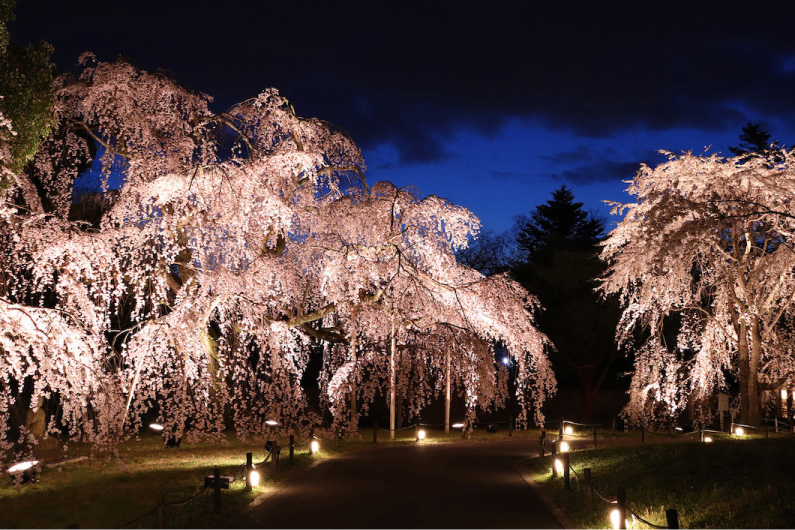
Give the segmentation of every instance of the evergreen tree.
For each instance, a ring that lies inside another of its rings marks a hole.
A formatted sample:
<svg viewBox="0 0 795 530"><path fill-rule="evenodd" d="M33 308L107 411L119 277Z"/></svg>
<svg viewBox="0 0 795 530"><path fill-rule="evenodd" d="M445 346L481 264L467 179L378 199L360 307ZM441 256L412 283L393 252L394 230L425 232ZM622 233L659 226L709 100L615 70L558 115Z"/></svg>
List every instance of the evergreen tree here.
<svg viewBox="0 0 795 530"><path fill-rule="evenodd" d="M760 124L755 124L748 122L742 129L742 134L738 136L741 141L740 146L730 146L729 150L736 156L746 160L752 157L760 156L768 158L772 157L774 161L781 161L781 155L776 153L781 150L778 141L771 142L769 133L762 129Z"/></svg>
<svg viewBox="0 0 795 530"><path fill-rule="evenodd" d="M545 204L538 205L529 219L521 220L517 243L520 252L528 263L549 257L549 253L567 249L580 249L592 247L604 233L604 220L583 211L583 203L574 201L574 194L564 185L553 192L552 199Z"/></svg>
<svg viewBox="0 0 795 530"><path fill-rule="evenodd" d="M586 212L581 202L576 202L570 190L563 186L552 193L552 199L538 206L529 217L519 221L517 241L525 261L514 269L514 273L523 285L537 295L544 310L537 318L538 326L551 340L556 348L549 355L559 382L563 387L582 389L582 420L591 422L593 404L602 386L615 371L615 364L620 356L613 336L620 309L614 300L603 301L594 290L597 278L605 272L605 267L598 257L598 244L604 232L604 220Z"/></svg>

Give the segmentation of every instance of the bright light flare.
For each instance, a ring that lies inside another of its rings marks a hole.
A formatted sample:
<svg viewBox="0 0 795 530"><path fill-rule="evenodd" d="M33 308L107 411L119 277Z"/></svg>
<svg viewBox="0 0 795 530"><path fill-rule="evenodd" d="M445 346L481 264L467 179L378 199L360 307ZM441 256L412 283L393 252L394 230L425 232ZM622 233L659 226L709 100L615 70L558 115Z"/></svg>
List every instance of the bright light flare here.
<svg viewBox="0 0 795 530"><path fill-rule="evenodd" d="M266 420L265 423L266 425L271 426L277 426L278 424L278 422L274 420Z"/></svg>
<svg viewBox="0 0 795 530"><path fill-rule="evenodd" d="M781 392L781 399L786 401L788 393L786 389L782 389Z"/></svg>
<svg viewBox="0 0 795 530"><path fill-rule="evenodd" d="M320 448L319 443L317 440L312 440L311 445L310 443L311 454L314 454L318 452Z"/></svg>
<svg viewBox="0 0 795 530"><path fill-rule="evenodd" d="M735 434L739 436L743 436L745 433L743 428L741 427L736 427L735 430Z"/></svg>
<svg viewBox="0 0 795 530"><path fill-rule="evenodd" d="M156 432L161 432L164 430L164 426L161 424L156 423L153 423L149 424L149 429Z"/></svg>
<svg viewBox="0 0 795 530"><path fill-rule="evenodd" d="M563 441L561 441L560 446L560 452L563 453L569 452L570 448L569 444L567 442Z"/></svg>
<svg viewBox="0 0 795 530"><path fill-rule="evenodd" d="M252 470L249 475L249 479L251 487L256 487L259 485L260 481L260 474L256 470Z"/></svg>
<svg viewBox="0 0 795 530"><path fill-rule="evenodd" d="M554 465L557 473L562 474L564 471L564 466L563 462L559 459L555 459Z"/></svg>
<svg viewBox="0 0 795 530"><path fill-rule="evenodd" d="M421 429L417 431L417 439L420 441L424 440L426 437L426 431Z"/></svg>
<svg viewBox="0 0 795 530"><path fill-rule="evenodd" d="M613 509L610 514L610 519L614 529L617 530L619 529L619 509ZM625 529L629 529L633 528L634 522L634 514L633 519L632 525L628 520L625 519Z"/></svg>
<svg viewBox="0 0 795 530"><path fill-rule="evenodd" d="M564 434L568 435L572 435L573 433L573 427L571 426L566 426L564 429Z"/></svg>
<svg viewBox="0 0 795 530"><path fill-rule="evenodd" d="M464 423L455 423L451 425L452 428L457 429L461 429L464 427Z"/></svg>
<svg viewBox="0 0 795 530"><path fill-rule="evenodd" d="M12 473L17 473L25 471L32 468L40 462L35 460L31 461L21 462L16 464L7 469L7 472Z"/></svg>
<svg viewBox="0 0 795 530"><path fill-rule="evenodd" d="M712 438L708 436L704 437L704 443L708 443L712 442Z"/></svg>
<svg viewBox="0 0 795 530"><path fill-rule="evenodd" d="M505 366L510 366L511 362L509 357L505 356L507 357L503 357L502 362Z"/></svg>

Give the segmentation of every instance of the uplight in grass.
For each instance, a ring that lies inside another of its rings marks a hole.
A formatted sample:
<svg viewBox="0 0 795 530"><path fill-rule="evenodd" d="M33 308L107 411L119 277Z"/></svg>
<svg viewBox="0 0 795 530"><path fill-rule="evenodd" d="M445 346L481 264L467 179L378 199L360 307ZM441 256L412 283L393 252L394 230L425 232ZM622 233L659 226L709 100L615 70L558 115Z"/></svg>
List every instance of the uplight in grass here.
<svg viewBox="0 0 795 530"><path fill-rule="evenodd" d="M310 443L311 454L314 454L318 452L320 447L319 444L320 443L316 440L312 440L311 445Z"/></svg>
<svg viewBox="0 0 795 530"><path fill-rule="evenodd" d="M278 424L278 422L274 420L266 420L265 423L266 425L271 426L277 426Z"/></svg>
<svg viewBox="0 0 795 530"><path fill-rule="evenodd" d="M426 431L421 429L417 431L417 440L420 441L424 440L426 437Z"/></svg>
<svg viewBox="0 0 795 530"><path fill-rule="evenodd" d="M564 466L563 462L559 459L555 459L554 465L557 473L561 473L561 475L564 471Z"/></svg>
<svg viewBox="0 0 795 530"><path fill-rule="evenodd" d="M610 519L614 529L617 530L619 529L619 509L613 509L610 514ZM629 520L625 519L625 528L630 529L634 528L635 524L635 518L633 514L632 519L632 524Z"/></svg>
<svg viewBox="0 0 795 530"><path fill-rule="evenodd" d="M464 423L455 423L451 425L452 428L457 429L461 429L464 427Z"/></svg>
<svg viewBox="0 0 795 530"><path fill-rule="evenodd" d="M704 437L704 443L708 443L712 442L712 438L708 436Z"/></svg>
<svg viewBox="0 0 795 530"><path fill-rule="evenodd" d="M260 481L260 477L259 473L255 470L252 470L249 475L249 477L250 483L252 487L256 487L258 486Z"/></svg>
<svg viewBox="0 0 795 530"><path fill-rule="evenodd" d="M21 462L16 464L7 469L7 472L13 474L29 470L40 462L35 460L31 461Z"/></svg>
<svg viewBox="0 0 795 530"><path fill-rule="evenodd" d="M572 435L573 433L573 427L571 426L566 426L564 429L564 434L568 435Z"/></svg>
<svg viewBox="0 0 795 530"><path fill-rule="evenodd" d="M745 433L743 428L741 427L736 427L735 430L735 434L739 436L743 436Z"/></svg>
<svg viewBox="0 0 795 530"><path fill-rule="evenodd" d="M160 424L156 423L152 423L149 425L149 429L156 432L161 432L164 430L164 426Z"/></svg>
<svg viewBox="0 0 795 530"><path fill-rule="evenodd" d="M786 389L782 389L781 392L781 398L782 400L786 400L787 398L787 391Z"/></svg>
<svg viewBox="0 0 795 530"><path fill-rule="evenodd" d="M560 446L560 452L562 453L569 452L570 448L569 444L567 442L563 441L561 441Z"/></svg>

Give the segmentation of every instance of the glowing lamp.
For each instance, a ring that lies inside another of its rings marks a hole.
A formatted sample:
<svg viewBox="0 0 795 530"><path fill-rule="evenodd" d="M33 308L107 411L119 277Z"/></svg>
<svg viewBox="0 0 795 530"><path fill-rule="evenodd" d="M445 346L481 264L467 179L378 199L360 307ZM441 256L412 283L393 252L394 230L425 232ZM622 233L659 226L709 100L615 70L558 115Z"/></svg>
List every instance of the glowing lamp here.
<svg viewBox="0 0 795 530"><path fill-rule="evenodd" d="M786 389L782 389L781 392L781 398L782 400L786 400L787 398L787 391Z"/></svg>
<svg viewBox="0 0 795 530"><path fill-rule="evenodd" d="M312 440L310 446L310 450L311 454L314 454L318 452L320 447L318 441L316 440Z"/></svg>
<svg viewBox="0 0 795 530"><path fill-rule="evenodd" d="M422 429L421 429L417 431L417 437L418 441L421 441L425 439L426 437L426 431Z"/></svg>
<svg viewBox="0 0 795 530"><path fill-rule="evenodd" d="M256 487L258 486L260 481L260 477L259 473L255 470L252 470L249 475L249 480L252 487Z"/></svg>
<svg viewBox="0 0 795 530"><path fill-rule="evenodd" d="M161 424L156 423L152 423L150 424L149 425L149 429L155 432L161 432L164 430L164 426Z"/></svg>
<svg viewBox="0 0 795 530"><path fill-rule="evenodd" d="M555 469L557 473L562 474L564 471L564 466L563 462L559 459L555 459L554 466L555 464Z"/></svg>
<svg viewBox="0 0 795 530"><path fill-rule="evenodd" d="M679 432L683 432L683 431L682 427L675 427L675 431Z"/></svg>
<svg viewBox="0 0 795 530"><path fill-rule="evenodd" d="M509 366L511 364L510 359L510 358L506 356L506 357L503 358L502 361L505 366Z"/></svg>
<svg viewBox="0 0 795 530"><path fill-rule="evenodd" d="M563 453L569 452L570 448L569 444L567 442L563 441L561 441L560 444L560 452Z"/></svg>
<svg viewBox="0 0 795 530"><path fill-rule="evenodd" d="M27 461L18 463L10 467L6 470L13 478L15 480L21 480L22 483L35 482L37 481L37 470L35 467L40 461L35 460L33 461Z"/></svg>
<svg viewBox="0 0 795 530"><path fill-rule="evenodd" d="M704 437L704 443L708 443L712 442L712 438L708 436Z"/></svg>
<svg viewBox="0 0 795 530"><path fill-rule="evenodd" d="M735 430L735 434L739 436L743 436L745 433L744 434L744 429L741 427L736 427Z"/></svg>
<svg viewBox="0 0 795 530"><path fill-rule="evenodd" d="M568 435L572 435L573 433L573 427L571 426L566 426L564 429L564 434Z"/></svg>
<svg viewBox="0 0 795 530"><path fill-rule="evenodd" d="M266 425L271 426L277 426L278 424L278 422L274 420L266 420L265 423Z"/></svg>
<svg viewBox="0 0 795 530"><path fill-rule="evenodd" d="M464 427L464 423L455 423L451 425L452 428L457 429L461 429Z"/></svg>
<svg viewBox="0 0 795 530"><path fill-rule="evenodd" d="M619 529L619 509L613 509L610 514L610 519L614 529L617 530ZM629 521L625 519L625 528L628 529L633 528ZM634 515L633 518L634 520Z"/></svg>

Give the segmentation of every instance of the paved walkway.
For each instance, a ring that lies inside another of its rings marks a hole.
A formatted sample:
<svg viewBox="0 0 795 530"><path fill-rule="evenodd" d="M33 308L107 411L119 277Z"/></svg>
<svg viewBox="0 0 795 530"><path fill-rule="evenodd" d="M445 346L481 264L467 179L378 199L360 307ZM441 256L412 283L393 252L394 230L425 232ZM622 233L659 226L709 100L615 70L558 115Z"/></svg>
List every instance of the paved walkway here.
<svg viewBox="0 0 795 530"><path fill-rule="evenodd" d="M249 512L237 523L244 528L561 528L561 525L515 468L515 462L532 455L526 440L462 444L430 444L382 445L375 448L345 454L328 460L289 480L280 491Z"/></svg>

